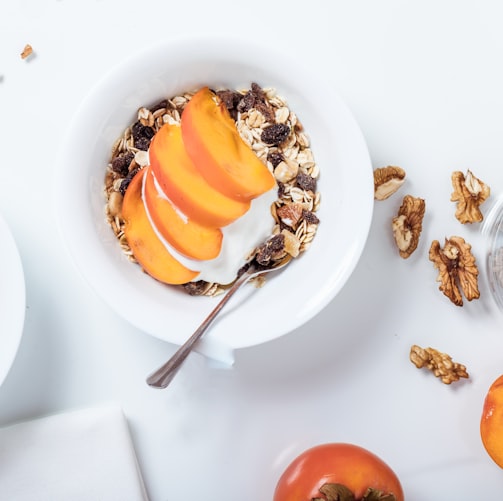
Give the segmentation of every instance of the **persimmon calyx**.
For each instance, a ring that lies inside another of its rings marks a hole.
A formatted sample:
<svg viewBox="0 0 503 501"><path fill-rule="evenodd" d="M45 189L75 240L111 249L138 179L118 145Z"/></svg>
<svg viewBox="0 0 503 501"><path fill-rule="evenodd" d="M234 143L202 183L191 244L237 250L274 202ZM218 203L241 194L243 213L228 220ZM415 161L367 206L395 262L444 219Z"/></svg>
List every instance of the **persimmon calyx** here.
<svg viewBox="0 0 503 501"><path fill-rule="evenodd" d="M331 483L326 483L321 486L319 490L323 497L318 498L314 498L310 501L355 501L355 497L353 492L343 484Z"/></svg>
<svg viewBox="0 0 503 501"><path fill-rule="evenodd" d="M366 491L362 498L357 500L353 492L349 488L342 484L334 483L326 483L321 486L319 490L323 497L314 498L310 501L396 501L396 497L392 494L383 492L369 487Z"/></svg>

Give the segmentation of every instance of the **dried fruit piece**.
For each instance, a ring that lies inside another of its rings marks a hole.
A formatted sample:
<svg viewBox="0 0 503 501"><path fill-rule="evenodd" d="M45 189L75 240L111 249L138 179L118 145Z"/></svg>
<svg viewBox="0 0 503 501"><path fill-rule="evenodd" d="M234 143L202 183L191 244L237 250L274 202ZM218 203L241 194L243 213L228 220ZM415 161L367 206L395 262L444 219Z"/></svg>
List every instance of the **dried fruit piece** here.
<svg viewBox="0 0 503 501"><path fill-rule="evenodd" d="M252 109L255 109L261 113L268 122L274 122L275 114L271 106L268 102L264 90L256 83L252 83L251 88L244 96L240 95L240 99L236 107L238 112L246 112Z"/></svg>
<svg viewBox="0 0 503 501"><path fill-rule="evenodd" d="M277 151L269 151L267 155L267 161L271 163L272 167L274 168L278 166L280 162L284 160L284 157L281 152Z"/></svg>
<svg viewBox="0 0 503 501"><path fill-rule="evenodd" d="M388 166L386 167L376 168L373 173L374 177L374 198L378 200L385 200L398 190L405 180L406 174L402 168L395 166Z"/></svg>
<svg viewBox="0 0 503 501"><path fill-rule="evenodd" d="M397 216L392 220L392 228L395 240L398 247L400 256L406 260L416 250L422 229L422 223L425 212L425 203L424 199L414 197L410 195L406 195L403 200Z"/></svg>
<svg viewBox="0 0 503 501"><path fill-rule="evenodd" d="M457 202L455 217L463 224L483 221L483 215L480 209L480 205L490 196L490 187L474 176L470 170L467 170L466 177L461 171L456 171L452 173L451 179L454 190L451 196L451 201Z"/></svg>
<svg viewBox="0 0 503 501"><path fill-rule="evenodd" d="M286 140L290 133L290 128L287 124L277 123L264 128L261 135L261 139L265 144L270 145L279 145Z"/></svg>
<svg viewBox="0 0 503 501"><path fill-rule="evenodd" d="M294 229L296 229L298 223L303 216L304 206L300 203L290 203L282 206L278 208L276 212L281 221L288 226Z"/></svg>
<svg viewBox="0 0 503 501"><path fill-rule="evenodd" d="M132 127L132 130L131 130L135 148L146 151L149 149L150 144L151 140L155 134L154 128L142 124L141 121L137 121Z"/></svg>
<svg viewBox="0 0 503 501"><path fill-rule="evenodd" d="M296 178L296 185L300 188L306 191L309 191L316 192L317 186L317 181L315 178L308 174L302 173L304 172L299 172L299 173Z"/></svg>
<svg viewBox="0 0 503 501"><path fill-rule="evenodd" d="M435 349L430 347L426 348L422 348L417 345L412 345L409 357L412 363L418 368L422 368L424 367L432 371L435 376L441 379L444 384L450 384L462 378L469 378L469 374L468 374L465 366L456 362L453 362L450 356Z"/></svg>
<svg viewBox="0 0 503 501"><path fill-rule="evenodd" d="M261 265L266 266L270 265L273 261L278 260L284 257L286 253L285 248L285 236L282 232L270 238L257 249L255 260Z"/></svg>
<svg viewBox="0 0 503 501"><path fill-rule="evenodd" d="M111 163L111 169L118 174L124 176L128 175L130 163L134 158L134 154L131 152L124 152L126 153L121 153L114 158Z"/></svg>
<svg viewBox="0 0 503 501"><path fill-rule="evenodd" d="M284 237L284 248L285 252L295 258L300 254L300 241L297 236L286 229L282 229L281 233Z"/></svg>
<svg viewBox="0 0 503 501"><path fill-rule="evenodd" d="M302 219L306 221L308 225L309 224L313 224L318 225L320 222L319 218L312 212L307 210L303 211Z"/></svg>
<svg viewBox="0 0 503 501"><path fill-rule="evenodd" d="M480 293L478 287L478 276L479 272L477 267L475 258L471 252L471 245L466 242L462 237L454 236L446 240L443 249L437 240L432 241L429 253L429 259L433 262L435 267L439 272L436 280L442 284L438 287L455 305L462 306L463 302L461 290L468 301L480 298Z"/></svg>

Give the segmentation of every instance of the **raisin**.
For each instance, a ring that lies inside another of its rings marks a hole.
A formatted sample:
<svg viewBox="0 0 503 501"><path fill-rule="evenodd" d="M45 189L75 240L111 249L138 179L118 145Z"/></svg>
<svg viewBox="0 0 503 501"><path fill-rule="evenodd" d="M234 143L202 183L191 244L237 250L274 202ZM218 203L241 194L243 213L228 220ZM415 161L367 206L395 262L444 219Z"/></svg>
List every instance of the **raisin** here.
<svg viewBox="0 0 503 501"><path fill-rule="evenodd" d="M306 221L309 224L319 224L320 221L318 217L312 212L304 209L302 213L302 219Z"/></svg>
<svg viewBox="0 0 503 501"><path fill-rule="evenodd" d="M141 122L138 121L133 124L132 129L132 134L134 142L134 146L139 149L144 151L148 150L151 140L155 133L154 129L148 126L143 125Z"/></svg>
<svg viewBox="0 0 503 501"><path fill-rule="evenodd" d="M137 149L145 151L147 151L149 148L151 140L145 137L141 137L139 138L134 140L134 145Z"/></svg>
<svg viewBox="0 0 503 501"><path fill-rule="evenodd" d="M253 94L249 92L247 92L241 99L238 104L236 109L240 112L246 112L253 108L255 105L255 98Z"/></svg>
<svg viewBox="0 0 503 501"><path fill-rule="evenodd" d="M133 138L135 141L141 138L145 138L150 140L154 135L155 133L154 129L148 126L143 125L141 122L138 121L133 124L132 129L132 134Z"/></svg>
<svg viewBox="0 0 503 501"><path fill-rule="evenodd" d="M286 188L285 184L279 181L278 182L278 198L281 199L283 198L286 192L285 188Z"/></svg>
<svg viewBox="0 0 503 501"><path fill-rule="evenodd" d="M198 280L200 281L193 282L189 282L185 284L182 285L185 290L189 295L194 296L198 296L203 295L207 287L207 282L206 282L202 280Z"/></svg>
<svg viewBox="0 0 503 501"><path fill-rule="evenodd" d="M240 112L246 112L254 108L262 113L268 122L274 122L275 116L274 112L267 101L265 93L257 83L251 83L251 89L242 97L237 105L237 110Z"/></svg>
<svg viewBox="0 0 503 501"><path fill-rule="evenodd" d="M274 124L264 128L261 136L261 140L268 145L274 145L278 146L285 141L290 133L290 127L285 124L280 123L278 124Z"/></svg>
<svg viewBox="0 0 503 501"><path fill-rule="evenodd" d="M132 170L132 171L128 173L124 179L122 181L120 185L119 192L124 196L127 189L131 181L136 174L140 169L141 168L137 167Z"/></svg>
<svg viewBox="0 0 503 501"><path fill-rule="evenodd" d="M168 106L168 101L165 99L161 101L152 106L150 111L153 113L158 110L160 109L167 108Z"/></svg>
<svg viewBox="0 0 503 501"><path fill-rule="evenodd" d="M284 160L284 158L281 152L277 151L270 151L267 155L267 160L272 164L273 168L277 167L277 166L280 162Z"/></svg>
<svg viewBox="0 0 503 501"><path fill-rule="evenodd" d="M291 232L292 234L293 232L291 227L281 220L279 222L279 227L280 231L286 230Z"/></svg>
<svg viewBox="0 0 503 501"><path fill-rule="evenodd" d="M257 262L261 265L266 266L275 256L279 255L283 252L285 245L285 239L284 235L280 233L272 237L259 247L255 258Z"/></svg>
<svg viewBox="0 0 503 501"><path fill-rule="evenodd" d="M242 96L239 92L231 90L220 90L216 92L217 95L222 101L228 110L231 111L237 109L238 104L240 101Z"/></svg>
<svg viewBox="0 0 503 501"><path fill-rule="evenodd" d="M315 192L316 190L316 186L317 184L316 179L309 175L304 173L299 173L296 178L296 183L298 187L306 191L310 191Z"/></svg>
<svg viewBox="0 0 503 501"><path fill-rule="evenodd" d="M227 109L231 117L236 121L238 117L238 106L242 96L239 92L231 90L220 90L215 93L221 100Z"/></svg>
<svg viewBox="0 0 503 501"><path fill-rule="evenodd" d="M126 176L129 171L129 166L134 157L133 152L127 152L122 154L121 154L114 158L111 164L112 170L122 176Z"/></svg>

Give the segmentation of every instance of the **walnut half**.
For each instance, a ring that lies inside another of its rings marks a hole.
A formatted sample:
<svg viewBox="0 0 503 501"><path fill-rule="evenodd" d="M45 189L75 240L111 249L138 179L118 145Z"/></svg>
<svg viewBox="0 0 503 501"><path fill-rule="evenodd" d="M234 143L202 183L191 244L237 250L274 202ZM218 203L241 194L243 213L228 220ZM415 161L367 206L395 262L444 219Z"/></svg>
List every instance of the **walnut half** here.
<svg viewBox="0 0 503 501"><path fill-rule="evenodd" d="M406 174L402 168L394 166L388 166L386 167L377 168L373 171L374 183L374 198L377 200L385 200L398 190L400 186L404 183Z"/></svg>
<svg viewBox="0 0 503 501"><path fill-rule="evenodd" d="M454 190L451 196L451 201L457 202L455 217L463 224L483 221L483 215L480 209L480 205L490 196L490 188L468 170L466 176L460 171L452 172L451 179Z"/></svg>
<svg viewBox="0 0 503 501"><path fill-rule="evenodd" d="M395 240L398 247L400 256L405 259L409 257L416 250L422 229L422 223L425 212L425 203L424 199L414 197L410 195L406 195L403 200L397 216L392 221L392 228Z"/></svg>
<svg viewBox="0 0 503 501"><path fill-rule="evenodd" d="M422 348L416 344L411 347L409 357L412 363L418 368L422 368L424 367L432 371L435 376L441 379L444 384L450 384L462 378L469 378L469 375L464 365L452 361L452 358L448 355L430 347L426 348Z"/></svg>
<svg viewBox="0 0 503 501"><path fill-rule="evenodd" d="M440 248L440 244L436 239L432 242L429 253L429 259L433 262L435 267L439 272L436 280L442 284L438 288L457 306L463 306L462 292L468 301L480 298L480 293L478 287L478 276L479 272L474 257L471 252L471 245L466 242L462 237L454 236L445 240L444 248Z"/></svg>

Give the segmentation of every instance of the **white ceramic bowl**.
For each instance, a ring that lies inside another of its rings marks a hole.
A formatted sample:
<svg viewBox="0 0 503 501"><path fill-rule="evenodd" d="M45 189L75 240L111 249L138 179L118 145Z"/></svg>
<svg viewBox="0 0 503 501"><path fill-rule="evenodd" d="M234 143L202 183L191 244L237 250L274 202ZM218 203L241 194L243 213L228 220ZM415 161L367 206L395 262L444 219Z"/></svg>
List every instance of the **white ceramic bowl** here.
<svg viewBox="0 0 503 501"><path fill-rule="evenodd" d="M0 324L2 328L0 356L0 386L2 385L14 362L17 354L23 331L25 317L26 299L26 292L23 265L14 237L6 221L0 216L0 303Z"/></svg>
<svg viewBox="0 0 503 501"><path fill-rule="evenodd" d="M216 359L231 361L233 350L265 342L290 332L310 319L331 301L344 285L357 264L366 241L372 216L373 202L373 175L367 148L357 123L334 89L319 75L278 53L240 40L194 39L159 44L135 54L109 72L91 91L76 113L61 151L56 172L55 195L62 233L75 262L85 278L103 299L124 318L148 334L179 345L190 335L216 304L217 298L192 297L179 290L156 282L124 257L112 232L105 220L103 186L105 170L113 142L135 118L138 108L201 86L236 88L250 87L251 82L276 88L302 122L321 172L318 186L322 199L318 215L321 221L313 246L284 271L270 278L263 288L248 287L228 304L198 347L198 351Z"/></svg>

